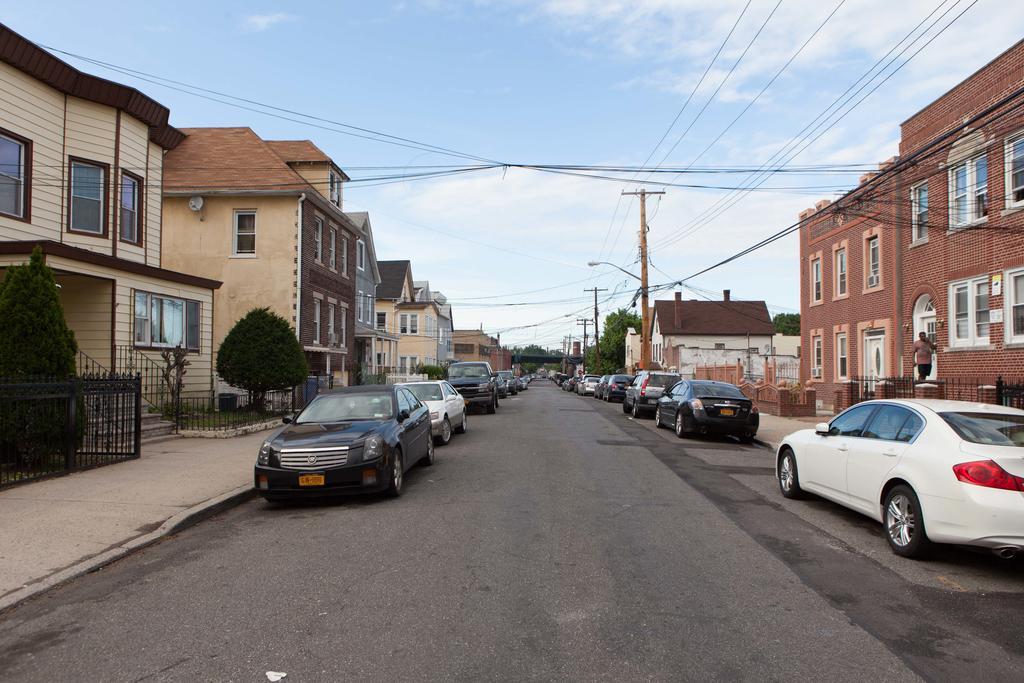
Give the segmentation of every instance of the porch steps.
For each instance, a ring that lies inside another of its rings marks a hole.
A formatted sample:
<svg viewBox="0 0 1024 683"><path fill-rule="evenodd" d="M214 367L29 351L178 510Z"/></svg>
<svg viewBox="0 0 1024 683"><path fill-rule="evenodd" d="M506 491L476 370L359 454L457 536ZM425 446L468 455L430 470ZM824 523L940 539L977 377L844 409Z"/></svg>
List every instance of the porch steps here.
<svg viewBox="0 0 1024 683"><path fill-rule="evenodd" d="M141 433L141 442L148 443L158 440L163 440L169 437L177 437L174 433L174 423L169 421L165 421L159 413L155 413L143 412L142 416Z"/></svg>

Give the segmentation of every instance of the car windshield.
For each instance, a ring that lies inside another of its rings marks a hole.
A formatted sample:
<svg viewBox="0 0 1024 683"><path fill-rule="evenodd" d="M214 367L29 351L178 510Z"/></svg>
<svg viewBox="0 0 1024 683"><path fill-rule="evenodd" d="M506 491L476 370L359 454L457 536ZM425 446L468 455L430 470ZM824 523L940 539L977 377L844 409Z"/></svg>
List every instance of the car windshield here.
<svg viewBox="0 0 1024 683"><path fill-rule="evenodd" d="M617 382L631 382L633 378L631 376L623 375L616 375L611 378L610 382L611 381Z"/></svg>
<svg viewBox="0 0 1024 683"><path fill-rule="evenodd" d="M600 379L599 376L589 375L584 376L584 381L597 381Z"/></svg>
<svg viewBox="0 0 1024 683"><path fill-rule="evenodd" d="M392 418L393 413L392 398L390 393L378 392L379 393L325 394L317 397L302 412L295 421L297 424L318 423L329 423L356 420L380 420Z"/></svg>
<svg viewBox="0 0 1024 683"><path fill-rule="evenodd" d="M448 376L450 379L469 378L488 378L489 374L486 366L482 365L455 365L448 368Z"/></svg>
<svg viewBox="0 0 1024 683"><path fill-rule="evenodd" d="M410 384L405 386L421 401L438 401L443 400L443 394L440 386L436 384Z"/></svg>
<svg viewBox="0 0 1024 683"><path fill-rule="evenodd" d="M648 376L648 386L657 387L666 387L671 386L678 382L681 378L679 375L673 374L653 374Z"/></svg>
<svg viewBox="0 0 1024 683"><path fill-rule="evenodd" d="M498 371L499 376L505 379L511 379L512 375L511 371Z"/></svg>
<svg viewBox="0 0 1024 683"><path fill-rule="evenodd" d="M746 398L738 388L732 385L703 383L692 383L694 395L700 397L725 398L731 398L742 399Z"/></svg>
<svg viewBox="0 0 1024 683"><path fill-rule="evenodd" d="M967 441L978 444L1020 447L1024 447L1024 415L980 412L945 412L939 414L957 433L960 437Z"/></svg>

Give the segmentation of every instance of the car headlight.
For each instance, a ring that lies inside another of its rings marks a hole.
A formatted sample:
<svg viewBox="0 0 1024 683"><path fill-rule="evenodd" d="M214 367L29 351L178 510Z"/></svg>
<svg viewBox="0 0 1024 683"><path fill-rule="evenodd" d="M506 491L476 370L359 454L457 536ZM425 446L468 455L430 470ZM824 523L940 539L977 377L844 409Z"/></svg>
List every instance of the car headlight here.
<svg viewBox="0 0 1024 683"><path fill-rule="evenodd" d="M376 459L382 456L384 448L384 439L379 435L372 435L364 441L363 452L363 460L367 461Z"/></svg>
<svg viewBox="0 0 1024 683"><path fill-rule="evenodd" d="M689 402L690 407L694 410L703 410L704 408L702 401L699 399L691 399Z"/></svg>
<svg viewBox="0 0 1024 683"><path fill-rule="evenodd" d="M268 466L271 464L271 460L275 453L269 441L265 441L260 448L257 461L258 465L264 466Z"/></svg>

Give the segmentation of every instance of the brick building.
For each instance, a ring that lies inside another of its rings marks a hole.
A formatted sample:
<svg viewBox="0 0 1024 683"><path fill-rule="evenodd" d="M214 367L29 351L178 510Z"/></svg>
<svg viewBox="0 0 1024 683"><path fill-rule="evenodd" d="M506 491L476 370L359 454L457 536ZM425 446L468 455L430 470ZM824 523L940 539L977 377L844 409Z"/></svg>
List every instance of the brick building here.
<svg viewBox="0 0 1024 683"><path fill-rule="evenodd" d="M803 377L816 388L823 407L832 408L837 394L853 378L909 377L914 373L912 343L923 330L938 346L931 378L939 383L952 379L992 382L999 376L1024 377L1024 187L1024 63L1023 40L901 124L900 156L881 164L878 172L863 176L858 187L832 204L825 199L801 214L800 246Z"/></svg>

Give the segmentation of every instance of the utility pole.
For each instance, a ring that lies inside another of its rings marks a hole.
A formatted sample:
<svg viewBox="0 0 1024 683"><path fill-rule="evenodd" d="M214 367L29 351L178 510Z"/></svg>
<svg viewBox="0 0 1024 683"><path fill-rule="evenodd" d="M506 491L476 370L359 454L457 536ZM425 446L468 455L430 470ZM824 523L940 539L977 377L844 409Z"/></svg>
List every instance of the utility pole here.
<svg viewBox="0 0 1024 683"><path fill-rule="evenodd" d="M648 191L643 189L633 192L622 192L622 195L640 196L640 218L639 245L641 268L642 322L641 357L641 365L644 370L650 369L651 359L651 337L648 292L647 222L646 217L646 197L650 195L664 195L665 191Z"/></svg>
<svg viewBox="0 0 1024 683"><path fill-rule="evenodd" d="M597 297L599 292L607 291L607 289L599 289L595 287L593 288L583 290L586 292L593 291L594 295L594 316L593 321L594 327L595 349L595 364L599 369L601 366L600 350L599 341L599 318Z"/></svg>
<svg viewBox="0 0 1024 683"><path fill-rule="evenodd" d="M587 344L588 332L587 327L590 321L589 319L578 319L577 324L583 323L584 329L582 352L582 355L584 370L586 370L586 364L585 359Z"/></svg>

